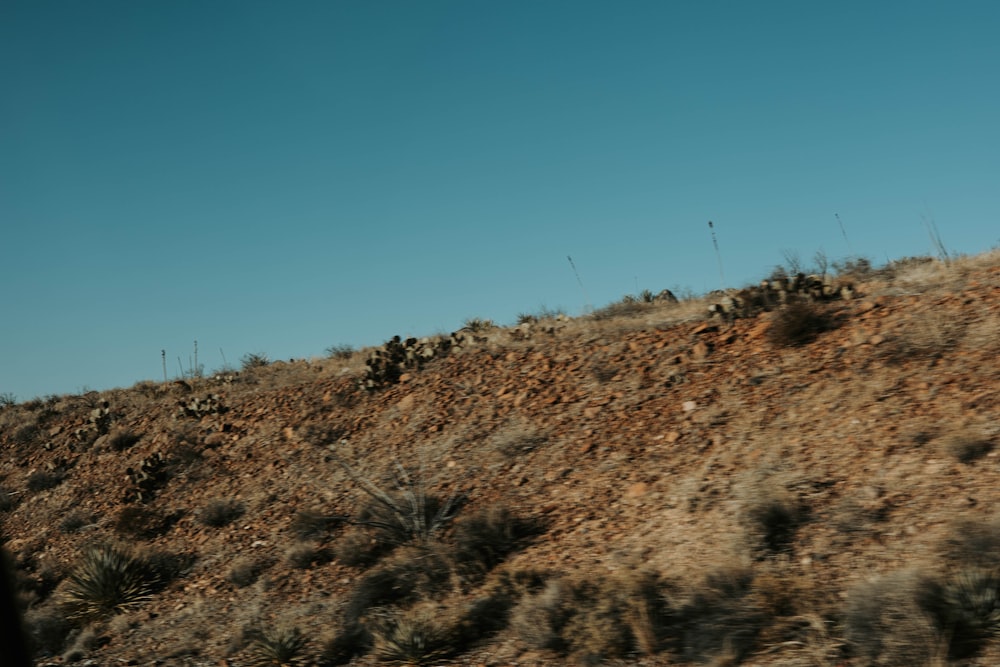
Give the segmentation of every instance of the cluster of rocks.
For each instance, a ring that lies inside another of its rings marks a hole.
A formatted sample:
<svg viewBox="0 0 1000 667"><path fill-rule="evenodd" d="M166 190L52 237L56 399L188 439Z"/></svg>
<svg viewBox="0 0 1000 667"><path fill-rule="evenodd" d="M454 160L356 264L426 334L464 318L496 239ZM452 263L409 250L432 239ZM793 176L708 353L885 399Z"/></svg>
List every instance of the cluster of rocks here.
<svg viewBox="0 0 1000 667"><path fill-rule="evenodd" d="M389 340L381 347L370 352L365 362L367 368L359 384L364 390L373 391L399 382L402 375L408 371L418 369L431 359L444 356L486 339L464 331L458 331L446 336L401 339L398 335Z"/></svg>
<svg viewBox="0 0 1000 667"><path fill-rule="evenodd" d="M850 283L834 282L825 276L799 273L793 276L783 276L763 281L758 285L736 290L717 291L709 294L720 297L718 301L708 307L709 314L729 322L735 319L753 317L762 312L774 309L793 300L800 299L815 301L850 300L856 292Z"/></svg>
<svg viewBox="0 0 1000 667"><path fill-rule="evenodd" d="M90 411L87 423L74 431L74 436L77 441L84 443L90 443L97 437L105 434L109 431L113 417L110 408L110 403L107 401L103 401L100 406Z"/></svg>

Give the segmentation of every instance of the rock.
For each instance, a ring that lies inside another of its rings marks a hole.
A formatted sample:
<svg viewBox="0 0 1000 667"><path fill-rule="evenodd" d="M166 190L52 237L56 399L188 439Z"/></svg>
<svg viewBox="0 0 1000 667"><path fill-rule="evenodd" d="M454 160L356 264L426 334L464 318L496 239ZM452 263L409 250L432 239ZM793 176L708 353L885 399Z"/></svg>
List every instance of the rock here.
<svg viewBox="0 0 1000 667"><path fill-rule="evenodd" d="M682 407L683 412L690 412L694 411L698 407L696 402L691 400L683 402Z"/></svg>

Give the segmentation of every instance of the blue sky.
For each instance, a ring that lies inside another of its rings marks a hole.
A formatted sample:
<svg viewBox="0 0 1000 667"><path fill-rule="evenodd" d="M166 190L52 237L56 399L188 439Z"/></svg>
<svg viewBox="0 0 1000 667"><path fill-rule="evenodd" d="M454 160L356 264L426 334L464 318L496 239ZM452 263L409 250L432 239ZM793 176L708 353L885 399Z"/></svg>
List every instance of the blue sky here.
<svg viewBox="0 0 1000 667"><path fill-rule="evenodd" d="M715 290L721 282L706 222L714 220L727 283L737 286L762 277L791 250L807 260L820 248L835 260L850 254L833 214L841 215L853 252L877 260L933 252L921 217L933 218L948 249L973 254L1000 242L1000 3L989 1L692 2L495 0L337 2L8 0L0 7L0 391L20 398L109 388L162 377L160 350L166 348L171 375L198 340L201 360L209 371L253 351L275 359L320 356L330 344L375 345L390 337L455 330L474 315L506 323L543 305L579 315L587 302L565 257L572 256L593 306L604 305L638 289Z"/></svg>

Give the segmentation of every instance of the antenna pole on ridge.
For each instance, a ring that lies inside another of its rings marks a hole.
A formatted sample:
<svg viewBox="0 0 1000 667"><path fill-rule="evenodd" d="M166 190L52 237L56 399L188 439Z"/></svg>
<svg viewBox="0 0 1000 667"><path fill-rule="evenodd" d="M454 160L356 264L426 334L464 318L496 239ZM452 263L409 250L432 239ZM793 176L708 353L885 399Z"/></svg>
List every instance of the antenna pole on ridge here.
<svg viewBox="0 0 1000 667"><path fill-rule="evenodd" d="M713 221L708 221L708 225L712 239L716 255L720 273L721 289L724 290L726 289L722 260L714 229Z"/></svg>
<svg viewBox="0 0 1000 667"><path fill-rule="evenodd" d="M584 309L586 313L592 311L592 306L588 295L585 289L579 274L571 256L567 255L567 258L575 275L585 299L585 304Z"/></svg>

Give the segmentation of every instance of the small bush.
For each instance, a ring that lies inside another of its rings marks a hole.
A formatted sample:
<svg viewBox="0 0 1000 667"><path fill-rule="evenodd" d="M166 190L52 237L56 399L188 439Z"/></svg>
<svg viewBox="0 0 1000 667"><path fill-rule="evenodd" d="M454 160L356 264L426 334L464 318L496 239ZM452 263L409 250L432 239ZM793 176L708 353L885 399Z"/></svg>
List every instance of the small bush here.
<svg viewBox="0 0 1000 667"><path fill-rule="evenodd" d="M1000 519L994 519L990 521L978 521L970 520L959 522L952 535L948 540L945 548L947 556L964 565L987 569L1000 568Z"/></svg>
<svg viewBox="0 0 1000 667"><path fill-rule="evenodd" d="M37 657L45 657L57 655L62 652L66 645L67 639L74 627L74 623L59 609L47 605L30 609L24 614L23 621L24 630L29 646L29 650Z"/></svg>
<svg viewBox="0 0 1000 667"><path fill-rule="evenodd" d="M329 562L333 555L324 547L320 545L311 543L299 543L288 550L286 556L288 564L293 567L299 569L307 569L315 565L323 564Z"/></svg>
<svg viewBox="0 0 1000 667"><path fill-rule="evenodd" d="M351 358L355 352L355 348L353 346L345 344L338 344L326 348L326 352L329 357L335 359L346 360Z"/></svg>
<svg viewBox="0 0 1000 667"><path fill-rule="evenodd" d="M431 597L449 589L451 568L447 558L436 550L412 547L405 547L393 554L391 559L365 575L351 593L344 612L345 627L352 627L360 623L367 612L373 608L412 603L422 598Z"/></svg>
<svg viewBox="0 0 1000 667"><path fill-rule="evenodd" d="M985 456L993 450L994 444L987 438L971 433L960 433L947 438L943 442L943 448L956 460L964 464L969 464Z"/></svg>
<svg viewBox="0 0 1000 667"><path fill-rule="evenodd" d="M248 371L268 366L271 363L266 354L258 353L248 353L241 358L241 366L243 371Z"/></svg>
<svg viewBox="0 0 1000 667"><path fill-rule="evenodd" d="M245 507L243 503L235 500L215 499L207 504L201 511L199 515L199 519L202 524L211 527L224 527L242 516L245 511Z"/></svg>
<svg viewBox="0 0 1000 667"><path fill-rule="evenodd" d="M673 632L677 652L684 660L694 662L706 662L726 656L738 662L751 651L767 619L751 597L753 576L749 570L735 568L720 570L707 576L701 586L691 595L689 600L675 611Z"/></svg>
<svg viewBox="0 0 1000 667"><path fill-rule="evenodd" d="M232 566L226 578L230 582L239 588L243 588L251 585L256 582L260 575L270 564L268 560L257 558L239 558Z"/></svg>
<svg viewBox="0 0 1000 667"><path fill-rule="evenodd" d="M765 493L751 500L746 510L747 532L753 547L762 548L769 552L775 553L788 550L797 530L807 516L806 509L798 500L782 492Z"/></svg>
<svg viewBox="0 0 1000 667"><path fill-rule="evenodd" d="M110 545L98 545L86 550L77 566L69 573L66 591L67 601L66 605L71 618L91 619L114 615L142 604L150 598L156 582L155 575L147 562L133 555L125 549Z"/></svg>
<svg viewBox="0 0 1000 667"><path fill-rule="evenodd" d="M126 430L117 430L109 434L108 445L112 451L121 452L127 450L137 443L141 438L141 436L130 431Z"/></svg>
<svg viewBox="0 0 1000 667"><path fill-rule="evenodd" d="M314 539L320 539L326 537L330 529L334 524L339 523L339 519L334 517L330 517L318 512L311 510L302 510L297 512L292 521L290 527L291 532L298 538L303 540Z"/></svg>
<svg viewBox="0 0 1000 667"><path fill-rule="evenodd" d="M78 510L74 510L65 515L59 524L60 531L64 534L70 534L75 533L93 522L94 518L92 514Z"/></svg>
<svg viewBox="0 0 1000 667"><path fill-rule="evenodd" d="M406 612L384 613L377 617L373 623L374 653L383 662L406 665L427 665L440 660L450 654L453 629L443 624L440 615L433 609L420 608Z"/></svg>
<svg viewBox="0 0 1000 667"><path fill-rule="evenodd" d="M60 484L64 481L65 477L64 473L55 471L37 471L29 476L27 482L27 489L32 492L38 492L50 489Z"/></svg>
<svg viewBox="0 0 1000 667"><path fill-rule="evenodd" d="M344 533L333 545L333 552L337 561L349 567L367 567L374 564L387 550L386 545L373 537L370 531L363 530L351 530Z"/></svg>
<svg viewBox="0 0 1000 667"><path fill-rule="evenodd" d="M941 629L948 615L942 586L936 579L918 572L904 570L857 586L849 592L844 617L845 637L852 654L873 665L898 666L925 664L932 658L938 656L944 641Z"/></svg>
<svg viewBox="0 0 1000 667"><path fill-rule="evenodd" d="M496 326L492 320L479 318L469 318L464 323L464 329L474 333L482 333L494 329Z"/></svg>
<svg viewBox="0 0 1000 667"><path fill-rule="evenodd" d="M559 579L550 581L542 591L524 598L513 611L511 623L516 634L531 648L552 650L562 655L572 655L585 664L637 653L654 653L660 649L669 615L664 596L665 585L657 576L649 573L630 573L626 576L596 579Z"/></svg>
<svg viewBox="0 0 1000 667"><path fill-rule="evenodd" d="M248 651L250 660L249 664L255 667L280 667L285 666L292 667L305 664L305 650L309 644L309 639L296 627L291 628L280 628L272 630L260 630L251 632L251 643Z"/></svg>
<svg viewBox="0 0 1000 667"><path fill-rule="evenodd" d="M16 494L8 489L0 486L0 512L8 512L14 509L18 503L18 498Z"/></svg>
<svg viewBox="0 0 1000 667"><path fill-rule="evenodd" d="M154 509L140 505L128 505L120 510L113 525L114 530L121 535L141 539L151 539L159 536L167 532L177 520L178 516L167 516Z"/></svg>
<svg viewBox="0 0 1000 667"><path fill-rule="evenodd" d="M454 556L458 562L483 571L489 571L498 565L510 554L522 546L522 541L541 532L539 526L536 522L515 517L508 509L502 506L492 505L477 512L461 518L456 522L452 540L455 548Z"/></svg>
<svg viewBox="0 0 1000 667"><path fill-rule="evenodd" d="M951 639L949 654L952 658L961 659L975 654L987 640L997 637L1000 632L1000 572L968 569L961 571L946 583L943 596L946 610L945 627Z"/></svg>
<svg viewBox="0 0 1000 667"><path fill-rule="evenodd" d="M767 336L772 344L783 347L804 345L810 343L821 333L828 330L832 327L832 320L825 309L805 300L793 300L775 313L767 332Z"/></svg>

